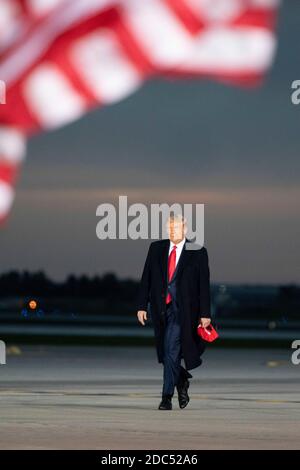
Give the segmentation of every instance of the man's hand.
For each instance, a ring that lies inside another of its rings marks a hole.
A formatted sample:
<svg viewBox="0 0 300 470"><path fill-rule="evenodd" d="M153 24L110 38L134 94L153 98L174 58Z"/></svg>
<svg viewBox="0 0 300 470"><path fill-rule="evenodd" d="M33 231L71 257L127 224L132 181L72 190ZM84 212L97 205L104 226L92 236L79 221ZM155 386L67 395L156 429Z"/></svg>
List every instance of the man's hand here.
<svg viewBox="0 0 300 470"><path fill-rule="evenodd" d="M200 323L203 328L207 328L210 324L211 323L211 319L210 318L206 318L204 317L199 319L199 325Z"/></svg>
<svg viewBox="0 0 300 470"><path fill-rule="evenodd" d="M138 311L137 314L138 320L144 327L145 323L145 320L147 320L147 312L145 311Z"/></svg>

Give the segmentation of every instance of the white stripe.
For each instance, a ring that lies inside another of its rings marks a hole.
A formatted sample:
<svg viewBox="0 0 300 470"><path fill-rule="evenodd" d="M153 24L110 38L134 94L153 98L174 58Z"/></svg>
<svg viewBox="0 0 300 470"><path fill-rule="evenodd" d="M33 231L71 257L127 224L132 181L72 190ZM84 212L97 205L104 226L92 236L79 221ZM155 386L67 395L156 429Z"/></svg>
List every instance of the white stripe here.
<svg viewBox="0 0 300 470"><path fill-rule="evenodd" d="M18 164L24 158L26 149L26 141L24 135L18 130L11 127L5 127L0 126L0 161L4 160L14 164Z"/></svg>
<svg viewBox="0 0 300 470"><path fill-rule="evenodd" d="M21 14L20 7L12 0L0 0L0 53L10 46L15 42L16 38L20 37L20 34L25 31L24 18Z"/></svg>
<svg viewBox="0 0 300 470"><path fill-rule="evenodd" d="M207 21L216 21L223 22L229 21L235 18L245 11L255 7L274 10L280 5L280 0L226 0L184 0L195 13L197 15Z"/></svg>
<svg viewBox="0 0 300 470"><path fill-rule="evenodd" d="M52 15L40 24L40 26L11 54L8 57L0 66L0 77L9 85L15 80L46 51L49 45L56 37L68 28L81 21L93 14L100 11L107 6L115 3L115 0L66 0L64 4L59 8L55 9Z"/></svg>
<svg viewBox="0 0 300 470"><path fill-rule="evenodd" d="M244 10L248 8L249 2L245 2L245 0L213 0L215 1L207 0L185 0L190 7L195 13L199 17L205 21L216 22L218 21L223 23L231 20L241 14Z"/></svg>
<svg viewBox="0 0 300 470"><path fill-rule="evenodd" d="M14 197L14 192L12 188L6 183L0 180L0 219L4 218L8 213L12 205Z"/></svg>
<svg viewBox="0 0 300 470"><path fill-rule="evenodd" d="M134 67L128 60L121 48L118 40L113 32L103 29L98 32L94 32L82 38L75 42L71 50L71 55L74 65L77 69L81 77L101 102L110 103L119 100L135 90L139 86L141 79L137 71Z"/></svg>
<svg viewBox="0 0 300 470"><path fill-rule="evenodd" d="M128 11L127 20L134 29L136 35L145 48L149 55L158 64L163 63L171 66L182 60L189 45L189 36L172 15L170 10L158 0L145 0L141 1L133 0L121 0ZM65 0L64 4L53 12L25 42L0 65L0 76L8 85L15 80L35 61L46 51L49 44L59 34L76 23L110 5L116 4L116 0ZM251 0L255 4L271 8L277 5L278 0ZM209 0L187 0L191 2L201 2ZM236 0L227 0L233 2Z"/></svg>
<svg viewBox="0 0 300 470"><path fill-rule="evenodd" d="M173 14L171 10L160 0L148 0L144 2L129 1L124 16L124 18L132 31L152 61L158 65L162 64L171 66L182 60L191 45L191 36Z"/></svg>
<svg viewBox="0 0 300 470"><path fill-rule="evenodd" d="M265 70L271 65L275 50L276 44L276 40L274 35L270 31L259 28L249 28L213 28L201 34L195 41L194 45L190 50L185 60L180 63L179 69L184 69L192 71L207 71L217 73L221 69L226 71L261 72Z"/></svg>
<svg viewBox="0 0 300 470"><path fill-rule="evenodd" d="M3 30L5 34L7 29L8 31L12 26L15 20L19 14L21 9L17 7L19 7L14 0L0 0L0 37L2 37L3 32Z"/></svg>
<svg viewBox="0 0 300 470"><path fill-rule="evenodd" d="M27 0L28 6L31 10L34 15L41 16L48 13L55 8L60 4L66 0Z"/></svg>
<svg viewBox="0 0 300 470"><path fill-rule="evenodd" d="M85 102L73 87L69 83L67 78L61 73L59 69L50 63L48 64L43 64L35 68L33 71L23 83L23 92L29 108L37 117L41 125L51 128L65 124L80 117L86 109Z"/></svg>

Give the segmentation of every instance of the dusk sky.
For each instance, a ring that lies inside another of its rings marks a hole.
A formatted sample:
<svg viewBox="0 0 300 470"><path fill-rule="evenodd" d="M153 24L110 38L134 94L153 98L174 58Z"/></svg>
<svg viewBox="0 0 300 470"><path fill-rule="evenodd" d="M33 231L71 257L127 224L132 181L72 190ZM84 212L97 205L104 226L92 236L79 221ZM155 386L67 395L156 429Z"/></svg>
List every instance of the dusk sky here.
<svg viewBox="0 0 300 470"><path fill-rule="evenodd" d="M299 173L300 169L300 107L291 103L291 82L300 78L299 53L300 2L286 1L281 10L279 25L279 46L274 66L262 88L247 90L202 80L150 81L134 94L117 104L94 111L75 123L50 133L34 137L29 143L26 161L18 184L16 200L9 220L0 233L2 272L14 269L43 270L53 279L63 279L70 273L102 274L109 271L121 277L139 278L150 241L99 241L96 236L96 207L103 202L111 202L117 205L119 195L128 195L129 202L160 203L205 203L205 241L210 261L212 282L257 283L300 283Z"/></svg>

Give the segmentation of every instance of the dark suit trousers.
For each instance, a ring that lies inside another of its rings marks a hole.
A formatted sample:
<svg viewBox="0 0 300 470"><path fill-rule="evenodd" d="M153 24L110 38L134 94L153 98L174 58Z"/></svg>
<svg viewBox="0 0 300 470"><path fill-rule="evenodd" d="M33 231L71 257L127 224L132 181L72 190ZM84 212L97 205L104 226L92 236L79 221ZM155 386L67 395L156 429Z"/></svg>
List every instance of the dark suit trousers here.
<svg viewBox="0 0 300 470"><path fill-rule="evenodd" d="M179 323L176 318L172 303L171 301L167 306L166 313L166 317L164 337L163 369L163 386L162 395L169 395L173 396L174 392L175 386L183 381L187 378L191 378L192 376L188 371L181 366L182 353L181 344L181 328Z"/></svg>

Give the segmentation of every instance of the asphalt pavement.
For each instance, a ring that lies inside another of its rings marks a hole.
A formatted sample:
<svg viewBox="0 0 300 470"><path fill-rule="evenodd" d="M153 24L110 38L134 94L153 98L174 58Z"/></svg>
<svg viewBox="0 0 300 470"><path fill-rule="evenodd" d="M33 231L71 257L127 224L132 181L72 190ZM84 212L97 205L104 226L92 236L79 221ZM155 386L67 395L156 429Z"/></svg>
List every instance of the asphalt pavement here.
<svg viewBox="0 0 300 470"><path fill-rule="evenodd" d="M190 371L193 375L189 390L190 402L184 410L179 408L176 393L173 398L173 409L169 411L158 410L162 384L162 366L157 362L155 350L151 347L24 346L18 345L8 345L6 365L0 365L0 449L7 449L196 449L300 449L300 366L293 365L291 361L292 349L223 349L211 347L205 352L203 366Z"/></svg>

